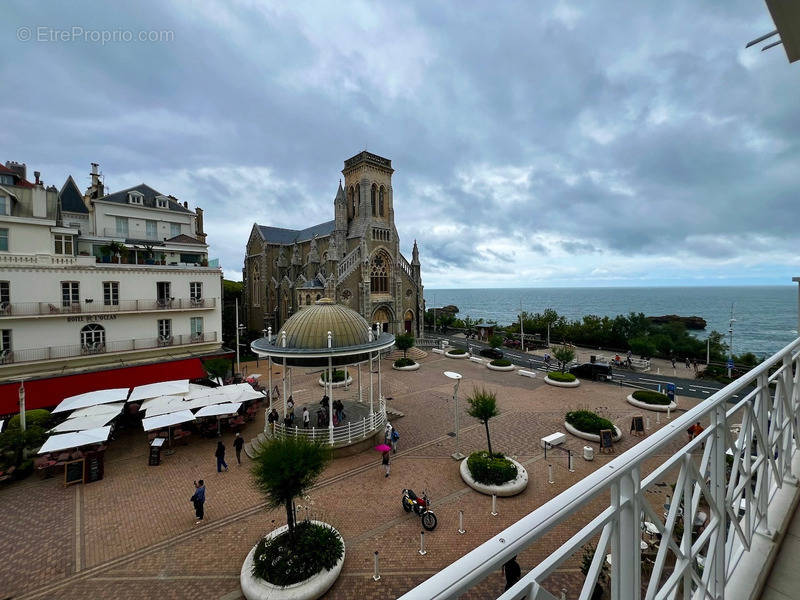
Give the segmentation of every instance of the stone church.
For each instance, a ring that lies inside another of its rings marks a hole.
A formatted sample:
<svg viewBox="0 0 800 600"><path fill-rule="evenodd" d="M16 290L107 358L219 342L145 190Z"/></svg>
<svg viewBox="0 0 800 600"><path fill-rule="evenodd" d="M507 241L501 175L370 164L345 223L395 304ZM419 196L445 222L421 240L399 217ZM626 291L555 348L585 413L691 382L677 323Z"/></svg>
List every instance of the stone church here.
<svg viewBox="0 0 800 600"><path fill-rule="evenodd" d="M344 188L340 182L334 201L334 220L296 230L254 224L247 245L243 271L245 316L248 330L262 330L272 326L274 334L294 312L326 296L359 312L368 322L392 333L412 332L417 338L422 334L424 302L418 249L415 240L410 264L400 252L398 234L395 228L391 160L364 151L344 161Z"/></svg>

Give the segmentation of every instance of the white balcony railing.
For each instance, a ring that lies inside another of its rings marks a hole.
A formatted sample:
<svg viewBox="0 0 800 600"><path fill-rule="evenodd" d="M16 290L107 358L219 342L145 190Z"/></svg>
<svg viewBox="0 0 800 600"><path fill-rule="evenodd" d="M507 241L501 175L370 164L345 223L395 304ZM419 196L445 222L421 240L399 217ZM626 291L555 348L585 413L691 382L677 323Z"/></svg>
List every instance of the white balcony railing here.
<svg viewBox="0 0 800 600"><path fill-rule="evenodd" d="M23 317L47 315L113 313L176 310L212 309L216 307L216 298L191 298L175 298L119 300L114 304L106 304L101 300L94 300L90 303L72 302L65 306L62 301L44 302L0 303L0 319L7 317Z"/></svg>
<svg viewBox="0 0 800 600"><path fill-rule="evenodd" d="M755 586L775 529L785 517L797 490L797 480L792 471L800 438L798 427L798 396L800 377L800 338L763 363L645 439L402 596L406 600L455 598L471 589L514 556L531 545L551 549L548 557L535 565L511 588L497 597L503 600L552 600L561 595L559 587L549 576L558 569L581 573L576 569L587 542L597 548L581 588L569 597L584 600L591 598L601 573L610 565L610 592L612 600L708 599L745 598ZM660 541L649 559L643 559L642 536L649 529ZM690 441L686 429L699 420L706 429ZM560 532L547 533L560 525L575 533L563 544ZM662 508L664 489L673 496ZM674 492L663 484L674 481Z"/></svg>
<svg viewBox="0 0 800 600"><path fill-rule="evenodd" d="M165 347L182 346L217 341L217 332L204 332L206 333L184 334L171 336L103 342L96 341L88 344L79 344L27 349L7 349L0 352L0 365L4 365L51 360L102 354L108 354L120 352L127 352Z"/></svg>

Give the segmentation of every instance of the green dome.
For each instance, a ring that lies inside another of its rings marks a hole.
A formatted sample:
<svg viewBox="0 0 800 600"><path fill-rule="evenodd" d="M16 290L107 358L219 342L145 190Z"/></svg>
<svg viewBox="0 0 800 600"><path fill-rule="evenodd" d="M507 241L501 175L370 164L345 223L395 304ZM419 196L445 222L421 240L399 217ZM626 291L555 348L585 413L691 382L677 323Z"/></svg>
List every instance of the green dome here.
<svg viewBox="0 0 800 600"><path fill-rule="evenodd" d="M364 318L357 312L344 306L336 304L330 299L322 298L310 306L304 307L286 321L279 332L275 345L282 346L284 332L286 336L286 348L305 349L323 349L328 347L328 332L331 332L331 348L354 346L368 343L370 326Z"/></svg>

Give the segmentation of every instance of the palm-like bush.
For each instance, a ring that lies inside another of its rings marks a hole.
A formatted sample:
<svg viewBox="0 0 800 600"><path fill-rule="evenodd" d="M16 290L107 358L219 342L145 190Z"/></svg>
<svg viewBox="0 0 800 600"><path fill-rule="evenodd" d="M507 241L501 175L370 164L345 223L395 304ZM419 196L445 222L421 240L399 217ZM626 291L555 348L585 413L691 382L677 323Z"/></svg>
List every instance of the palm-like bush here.
<svg viewBox="0 0 800 600"><path fill-rule="evenodd" d="M566 346L562 346L558 348L553 352L554 358L558 361L560 369L562 373L566 371L566 365L570 363L575 357L575 352L571 349Z"/></svg>
<svg viewBox="0 0 800 600"><path fill-rule="evenodd" d="M468 414L473 417L481 421L485 426L486 431L489 456L493 456L491 445L488 423L491 418L497 416L499 412L496 405L496 395L492 392L490 392L483 388L474 390L471 396L467 398L469 405Z"/></svg>
<svg viewBox="0 0 800 600"><path fill-rule="evenodd" d="M255 485L265 496L270 508L285 507L290 539L294 538L295 523L294 519L293 502L294 498L303 494L312 487L332 457L330 448L320 443L299 436L272 438L265 444L255 458L251 471Z"/></svg>

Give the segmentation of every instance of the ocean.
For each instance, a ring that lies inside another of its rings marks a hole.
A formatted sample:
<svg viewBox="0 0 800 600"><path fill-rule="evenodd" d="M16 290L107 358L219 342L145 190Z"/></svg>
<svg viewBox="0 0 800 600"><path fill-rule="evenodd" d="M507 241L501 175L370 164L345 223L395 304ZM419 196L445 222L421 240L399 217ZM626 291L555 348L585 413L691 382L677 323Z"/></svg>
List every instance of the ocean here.
<svg viewBox="0 0 800 600"><path fill-rule="evenodd" d="M459 309L458 318L466 316L505 325L517 320L521 310L531 313L542 312L549 307L570 320L580 319L585 315L610 316L641 312L650 317L669 314L703 317L707 323L707 329L691 332L702 340L713 330L724 333L727 344L731 310L733 306L733 349L735 354L750 352L762 357L773 354L797 337L798 291L794 285L781 286L594 288L442 289L425 289L424 295L428 307L454 305Z"/></svg>

